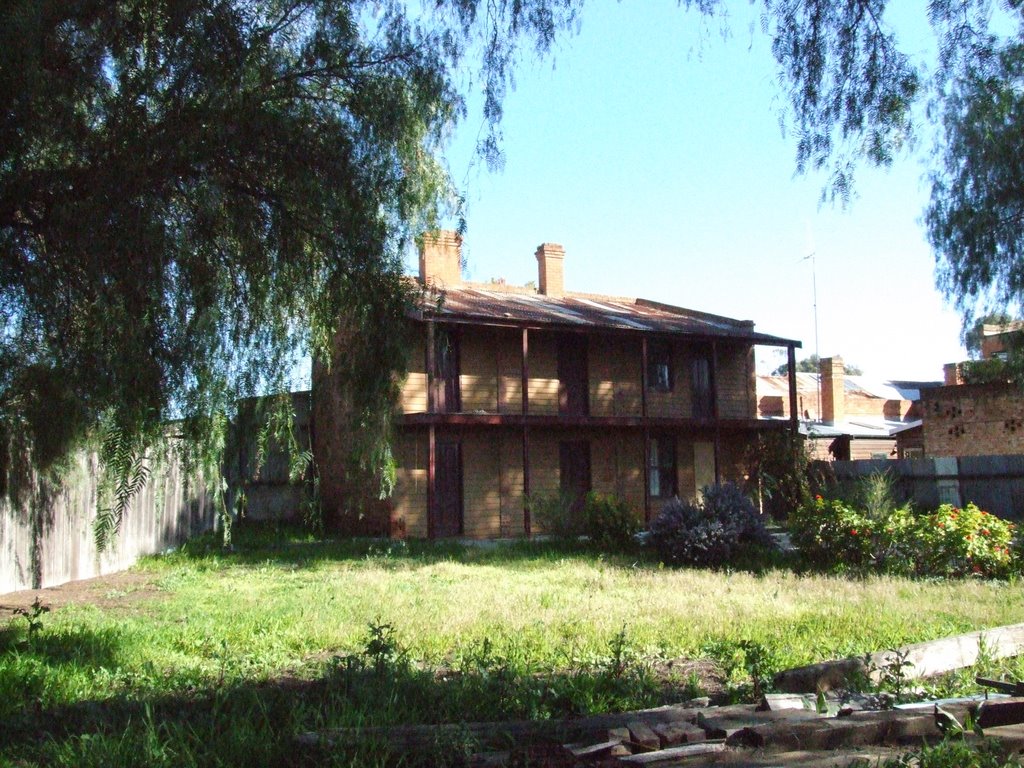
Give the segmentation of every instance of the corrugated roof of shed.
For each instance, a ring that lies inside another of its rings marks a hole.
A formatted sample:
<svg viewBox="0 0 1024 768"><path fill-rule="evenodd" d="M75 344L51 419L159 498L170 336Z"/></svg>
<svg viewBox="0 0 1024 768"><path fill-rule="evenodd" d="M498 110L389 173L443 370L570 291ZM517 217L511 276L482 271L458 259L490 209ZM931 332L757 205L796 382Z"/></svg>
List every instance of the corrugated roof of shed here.
<svg viewBox="0 0 1024 768"><path fill-rule="evenodd" d="M844 386L846 393L884 400L901 400L916 401L921 399L920 391L940 384L942 382L923 382L884 380L858 375L846 375L844 381ZM784 395L788 394L788 376L758 375L756 385L759 396ZM817 392L818 374L807 372L796 372L798 393L806 395Z"/></svg>

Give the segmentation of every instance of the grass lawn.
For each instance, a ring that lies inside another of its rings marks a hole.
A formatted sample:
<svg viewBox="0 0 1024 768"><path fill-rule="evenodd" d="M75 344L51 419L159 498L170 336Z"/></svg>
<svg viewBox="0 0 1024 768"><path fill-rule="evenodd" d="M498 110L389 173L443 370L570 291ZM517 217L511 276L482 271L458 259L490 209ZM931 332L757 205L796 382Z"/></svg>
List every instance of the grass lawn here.
<svg viewBox="0 0 1024 768"><path fill-rule="evenodd" d="M0 765L390 765L379 744L328 754L301 753L292 746L294 734L323 727L556 716L648 706L701 694L709 681L671 660L710 658L720 671L719 690L736 699L749 694L752 674L761 678L789 666L1024 620L1024 601L1019 583L916 581L886 577L853 580L774 569L758 573L666 569L643 559L602 556L549 543L521 543L492 547L366 542L316 542L292 531L237 530L235 553L221 552L213 538L199 539L175 554L147 560L98 599L66 605L40 617L41 629L29 635L25 618L15 617L0 632Z"/></svg>

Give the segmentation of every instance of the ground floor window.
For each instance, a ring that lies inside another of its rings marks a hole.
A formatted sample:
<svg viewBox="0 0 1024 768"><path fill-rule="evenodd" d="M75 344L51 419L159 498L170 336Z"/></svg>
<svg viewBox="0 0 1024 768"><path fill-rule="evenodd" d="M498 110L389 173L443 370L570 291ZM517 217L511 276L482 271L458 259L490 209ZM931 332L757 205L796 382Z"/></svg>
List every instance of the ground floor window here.
<svg viewBox="0 0 1024 768"><path fill-rule="evenodd" d="M649 444L649 465L648 469L649 489L649 495L653 498L669 498L678 494L677 481L677 460L675 439L671 437L652 437Z"/></svg>

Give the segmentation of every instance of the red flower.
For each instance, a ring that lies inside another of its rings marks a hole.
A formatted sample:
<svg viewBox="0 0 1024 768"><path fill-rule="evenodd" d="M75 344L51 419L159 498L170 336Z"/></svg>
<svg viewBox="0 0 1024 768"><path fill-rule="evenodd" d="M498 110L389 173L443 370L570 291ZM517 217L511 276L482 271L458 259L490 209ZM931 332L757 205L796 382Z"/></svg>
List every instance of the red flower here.
<svg viewBox="0 0 1024 768"><path fill-rule="evenodd" d="M990 535L990 531L987 529L983 529L982 528L981 533L986 536Z"/></svg>
<svg viewBox="0 0 1024 768"><path fill-rule="evenodd" d="M823 501L823 497L821 495L817 495L816 494L815 499L817 502L821 502Z"/></svg>
<svg viewBox="0 0 1024 768"><path fill-rule="evenodd" d="M973 539L973 534L967 534L966 539L967 540L969 541Z"/></svg>
<svg viewBox="0 0 1024 768"><path fill-rule="evenodd" d="M980 566L976 564L972 566L972 571L977 574L982 572L982 570Z"/></svg>
<svg viewBox="0 0 1024 768"><path fill-rule="evenodd" d="M937 524L938 527L943 528L944 528L944 522L942 521L938 521Z"/></svg>
<svg viewBox="0 0 1024 768"><path fill-rule="evenodd" d="M858 530L854 528L850 530L851 535L855 536L858 535Z"/></svg>

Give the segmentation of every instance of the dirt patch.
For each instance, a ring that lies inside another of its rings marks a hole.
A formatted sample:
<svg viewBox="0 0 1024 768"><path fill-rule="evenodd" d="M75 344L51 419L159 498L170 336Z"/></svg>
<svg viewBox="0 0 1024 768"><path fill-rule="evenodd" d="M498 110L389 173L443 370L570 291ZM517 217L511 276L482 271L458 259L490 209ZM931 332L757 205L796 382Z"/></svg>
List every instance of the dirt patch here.
<svg viewBox="0 0 1024 768"><path fill-rule="evenodd" d="M713 703L723 703L727 698L725 686L727 675L718 662L709 658L693 659L684 657L675 659L659 660L652 663L652 670L668 699L679 701L700 696L709 697Z"/></svg>
<svg viewBox="0 0 1024 768"><path fill-rule="evenodd" d="M13 592L0 595L0 621L9 618L16 609L28 608L38 598L43 605L55 609L70 605L91 605L106 609L128 608L142 601L155 599L163 593L156 587L154 575L131 569L103 576L70 582L50 588Z"/></svg>

